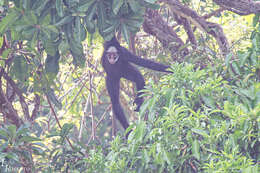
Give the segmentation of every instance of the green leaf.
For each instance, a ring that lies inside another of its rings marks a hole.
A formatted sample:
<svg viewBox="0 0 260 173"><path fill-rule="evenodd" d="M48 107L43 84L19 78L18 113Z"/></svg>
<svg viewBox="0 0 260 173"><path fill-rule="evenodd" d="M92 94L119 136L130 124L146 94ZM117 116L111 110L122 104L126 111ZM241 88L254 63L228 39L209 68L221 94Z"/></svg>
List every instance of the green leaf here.
<svg viewBox="0 0 260 173"><path fill-rule="evenodd" d="M68 40L62 40L61 44L60 42L58 49L60 53L61 52L62 55L65 55L68 51L70 47L67 41Z"/></svg>
<svg viewBox="0 0 260 173"><path fill-rule="evenodd" d="M4 42L3 37L0 37L0 47L2 47L3 43Z"/></svg>
<svg viewBox="0 0 260 173"><path fill-rule="evenodd" d="M62 25L70 23L74 17L70 16L66 16L60 20L56 23L55 22L54 26L62 26Z"/></svg>
<svg viewBox="0 0 260 173"><path fill-rule="evenodd" d="M191 131L196 133L204 137L208 138L208 135L206 131L199 129L192 128Z"/></svg>
<svg viewBox="0 0 260 173"><path fill-rule="evenodd" d="M59 109L63 108L62 107L62 104L61 103L57 98L55 94L53 89L49 89L47 93L46 94L52 103L54 103L55 106Z"/></svg>
<svg viewBox="0 0 260 173"><path fill-rule="evenodd" d="M22 0L22 5L24 9L30 9L31 5L31 0Z"/></svg>
<svg viewBox="0 0 260 173"><path fill-rule="evenodd" d="M32 149L34 154L42 155L46 153L45 152L42 148L38 147L37 147L33 145L32 147L31 145L31 149Z"/></svg>
<svg viewBox="0 0 260 173"><path fill-rule="evenodd" d="M73 124L69 123L65 123L62 127L61 132L61 136L65 136L64 137L68 135L70 131L74 126Z"/></svg>
<svg viewBox="0 0 260 173"><path fill-rule="evenodd" d="M40 2L38 3L37 4L37 8L36 6L35 13L37 14L41 14L47 4L50 0L36 0Z"/></svg>
<svg viewBox="0 0 260 173"><path fill-rule="evenodd" d="M0 131L0 136L5 137L7 140L9 136L9 135L6 131L6 130L1 128Z"/></svg>
<svg viewBox="0 0 260 173"><path fill-rule="evenodd" d="M42 27L43 29L48 30L49 33L52 33L50 32L57 34L59 33L58 29L53 25L43 25Z"/></svg>
<svg viewBox="0 0 260 173"><path fill-rule="evenodd" d="M257 66L259 63L259 53L258 56L256 51L253 51L250 57L250 60L253 66ZM255 39L254 38L254 40L255 40Z"/></svg>
<svg viewBox="0 0 260 173"><path fill-rule="evenodd" d="M30 46L31 48L35 48L36 47L36 43L38 38L38 31L37 31L35 32L34 33L32 39L30 41Z"/></svg>
<svg viewBox="0 0 260 173"><path fill-rule="evenodd" d="M199 160L200 160L200 150L199 152L200 148L199 143L197 139L193 141L192 146L192 153L195 158Z"/></svg>
<svg viewBox="0 0 260 173"><path fill-rule="evenodd" d="M213 98L209 96L202 96L202 100L204 101L206 105L212 108L215 108L215 103Z"/></svg>
<svg viewBox="0 0 260 173"><path fill-rule="evenodd" d="M246 52L242 54L239 54L238 56L240 60L240 65L239 63L240 67L243 67L244 66L246 61L248 58L250 54L250 52Z"/></svg>
<svg viewBox="0 0 260 173"><path fill-rule="evenodd" d="M28 13L27 11L23 17L24 22L28 25L33 25L37 24L37 19L38 21L37 17L33 11L28 11Z"/></svg>
<svg viewBox="0 0 260 173"><path fill-rule="evenodd" d="M260 16L259 12L257 15L256 13L253 19L253 26L256 27L257 25L258 23L259 25Z"/></svg>
<svg viewBox="0 0 260 173"><path fill-rule="evenodd" d="M147 149L144 149L143 152L143 158L146 164L148 164L150 160L149 153L148 155Z"/></svg>
<svg viewBox="0 0 260 173"><path fill-rule="evenodd" d="M4 151L7 147L8 149L8 141L7 141L3 143L1 143L0 148L0 160L1 160L7 155L3 154L5 153L1 151Z"/></svg>
<svg viewBox="0 0 260 173"><path fill-rule="evenodd" d="M163 156L164 160L168 163L169 166L171 164L171 160L169 152L167 152L164 148L162 152L163 152Z"/></svg>
<svg viewBox="0 0 260 173"><path fill-rule="evenodd" d="M11 126L7 126L9 127L7 128L9 133L11 137L15 137L16 133L16 126L14 125L9 125Z"/></svg>
<svg viewBox="0 0 260 173"><path fill-rule="evenodd" d="M130 44L129 35L130 35L127 27L125 24L122 24L122 31L125 39L128 44Z"/></svg>
<svg viewBox="0 0 260 173"><path fill-rule="evenodd" d="M23 126L19 127L16 133L17 136L24 135L28 134L26 133L29 132L28 126L25 125L21 125Z"/></svg>
<svg viewBox="0 0 260 173"><path fill-rule="evenodd" d="M83 18L85 19L84 22L84 23L86 27L88 32L91 34L95 33L95 24L91 21L86 18L88 17Z"/></svg>
<svg viewBox="0 0 260 173"><path fill-rule="evenodd" d="M57 50L55 56L47 55L47 57L45 63L45 70L47 74L48 79L52 80L50 81L54 80L59 71L59 62L60 56L58 51Z"/></svg>
<svg viewBox="0 0 260 173"><path fill-rule="evenodd" d="M86 60L84 56L84 54L77 55L77 53L71 51L71 53L73 57L73 64L77 67L84 67L85 65L85 60Z"/></svg>
<svg viewBox="0 0 260 173"><path fill-rule="evenodd" d="M18 143L25 142L30 142L37 141L41 141L41 139L36 137L28 136L22 136L24 137L20 138Z"/></svg>
<svg viewBox="0 0 260 173"><path fill-rule="evenodd" d="M83 50L83 46L82 46L81 42L76 42L75 40L71 39L69 41L70 46L70 50L73 57L73 64L76 66L84 67L85 63L85 59L86 60L84 56Z"/></svg>
<svg viewBox="0 0 260 173"><path fill-rule="evenodd" d="M69 44L72 52L76 55L83 55L83 47L81 43L82 42L76 42L75 40L71 39L70 38Z"/></svg>
<svg viewBox="0 0 260 173"><path fill-rule="evenodd" d="M130 27L135 27L140 28L143 22L143 21L140 16L140 20L132 19L131 18L127 20L126 19L126 23L125 21L126 25L128 25Z"/></svg>
<svg viewBox="0 0 260 173"><path fill-rule="evenodd" d="M47 54L53 56L55 56L57 52L57 47L58 49L57 45L50 40L47 40L43 42L43 45Z"/></svg>
<svg viewBox="0 0 260 173"><path fill-rule="evenodd" d="M249 88L251 89L241 89L243 88L239 89L239 93L240 93L249 98L252 100L254 100L256 96L254 90L253 86L251 87Z"/></svg>
<svg viewBox="0 0 260 173"><path fill-rule="evenodd" d="M231 62L233 63L231 64L233 69L234 69L235 73L240 75L241 73L240 74L240 69L237 63L238 62L233 61L235 62Z"/></svg>
<svg viewBox="0 0 260 173"><path fill-rule="evenodd" d="M154 3L158 0L143 0L146 2L150 3Z"/></svg>
<svg viewBox="0 0 260 173"><path fill-rule="evenodd" d="M7 59L9 54L12 50L13 49L5 49L1 56L2 56L3 59ZM3 62L3 61L2 60L2 62Z"/></svg>
<svg viewBox="0 0 260 173"><path fill-rule="evenodd" d="M21 34L23 38L23 39L27 40L31 40L32 39L35 32L36 32L36 28L32 27L33 26L29 26L23 30Z"/></svg>
<svg viewBox="0 0 260 173"><path fill-rule="evenodd" d="M69 8L71 8L77 5L79 1L80 0L66 0L67 5L68 3Z"/></svg>
<svg viewBox="0 0 260 173"><path fill-rule="evenodd" d="M144 134L145 132L145 128L146 126L144 122L140 122L136 128L134 132L135 132L134 135L134 139L138 141L142 141L143 139Z"/></svg>
<svg viewBox="0 0 260 173"><path fill-rule="evenodd" d="M96 1L94 0L88 0L85 4L81 4L77 9L78 12L87 12L89 10L93 10L89 7Z"/></svg>
<svg viewBox="0 0 260 173"><path fill-rule="evenodd" d="M95 22L93 20L94 16L96 13L97 7L97 3L94 3L91 7L90 11L89 9L87 15L84 19L84 22L89 33L93 34L95 31Z"/></svg>
<svg viewBox="0 0 260 173"><path fill-rule="evenodd" d="M6 28L16 22L16 20L20 17L20 13L15 10L11 10L7 15L8 16L6 16L1 20L0 25L0 34L4 34L3 33L6 29Z"/></svg>
<svg viewBox="0 0 260 173"><path fill-rule="evenodd" d="M144 2L144 7L149 8L155 10L159 10L160 8L160 4L156 4L155 2L155 4L147 2L145 4Z"/></svg>
<svg viewBox="0 0 260 173"><path fill-rule="evenodd" d="M112 8L115 15L116 14L119 12L119 11L124 2L124 0L113 0Z"/></svg>
<svg viewBox="0 0 260 173"><path fill-rule="evenodd" d="M63 2L63 0L56 0L56 6L57 14L61 17L65 16L64 15Z"/></svg>
<svg viewBox="0 0 260 173"><path fill-rule="evenodd" d="M20 80L19 81L23 82L27 80L28 75L29 71L28 71L29 69L28 64L24 56L22 55L19 55L15 56L15 57L13 61L13 65L11 69L11 70L16 78Z"/></svg>
<svg viewBox="0 0 260 173"><path fill-rule="evenodd" d="M45 17L40 20L40 25L45 26L45 25L49 25L51 22L51 15L49 14L45 16Z"/></svg>
<svg viewBox="0 0 260 173"><path fill-rule="evenodd" d="M135 0L128 0L128 2L131 8L134 12L138 12L139 11L141 6L140 5L139 1Z"/></svg>
<svg viewBox="0 0 260 173"><path fill-rule="evenodd" d="M225 63L227 67L229 67L230 61L230 60L233 55L232 53L228 53L230 54L226 55L225 59Z"/></svg>
<svg viewBox="0 0 260 173"><path fill-rule="evenodd" d="M105 18L106 15L104 9L105 7L102 1L99 1L98 5L97 6L97 15L98 19L97 22L99 30L102 31L104 28L105 20L106 16Z"/></svg>
<svg viewBox="0 0 260 173"><path fill-rule="evenodd" d="M112 25L103 30L103 33L108 34L115 31L115 27L116 26Z"/></svg>
<svg viewBox="0 0 260 173"><path fill-rule="evenodd" d="M19 162L19 157L16 153L12 152L9 152L6 156L6 158L11 159L17 162L18 164Z"/></svg>
<svg viewBox="0 0 260 173"><path fill-rule="evenodd" d="M86 38L86 31L83 24L81 22L81 18L78 16L76 16L75 23L74 32L75 30L74 35L74 37L78 43L79 42L84 41Z"/></svg>

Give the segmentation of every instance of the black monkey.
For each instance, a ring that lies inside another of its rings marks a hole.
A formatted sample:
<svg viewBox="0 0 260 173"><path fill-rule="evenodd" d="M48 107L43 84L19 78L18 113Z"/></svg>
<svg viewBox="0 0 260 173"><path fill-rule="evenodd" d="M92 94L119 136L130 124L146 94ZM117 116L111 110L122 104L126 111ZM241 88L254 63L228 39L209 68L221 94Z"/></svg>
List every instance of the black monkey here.
<svg viewBox="0 0 260 173"><path fill-rule="evenodd" d="M130 52L125 48L121 46L114 36L111 40L104 43L104 51L102 57L102 65L106 73L106 85L112 104L112 109L116 117L120 122L124 129L127 129L129 125L126 118L123 110L120 104L119 100L120 78L124 78L133 82L136 84L137 91L144 89L145 83L144 79L140 71L131 64L132 63L154 70L164 72L171 72L166 70L169 66L164 65L145 59L139 57L135 55ZM135 111L139 111L140 107L143 102L143 98L139 96L143 93L138 92L137 96L134 101L137 106Z"/></svg>

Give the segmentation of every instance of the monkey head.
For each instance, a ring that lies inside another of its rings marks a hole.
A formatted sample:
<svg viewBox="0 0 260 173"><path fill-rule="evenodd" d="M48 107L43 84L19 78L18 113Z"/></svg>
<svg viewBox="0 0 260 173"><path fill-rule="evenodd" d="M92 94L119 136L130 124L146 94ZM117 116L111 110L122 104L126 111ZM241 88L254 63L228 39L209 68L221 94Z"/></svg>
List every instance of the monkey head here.
<svg viewBox="0 0 260 173"><path fill-rule="evenodd" d="M119 57L118 51L117 51L116 47L112 46L111 46L107 49L106 53L106 57L108 61L110 64L114 64L118 61Z"/></svg>

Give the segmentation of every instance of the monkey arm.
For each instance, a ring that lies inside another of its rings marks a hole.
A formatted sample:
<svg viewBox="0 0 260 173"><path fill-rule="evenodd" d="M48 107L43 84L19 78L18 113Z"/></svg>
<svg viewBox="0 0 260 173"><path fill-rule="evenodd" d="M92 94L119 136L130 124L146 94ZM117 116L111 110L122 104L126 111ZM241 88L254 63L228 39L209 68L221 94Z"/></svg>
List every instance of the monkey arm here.
<svg viewBox="0 0 260 173"><path fill-rule="evenodd" d="M122 57L128 61L140 66L144 66L143 67L151 69L157 71L166 72L170 72L171 74L171 72L167 70L165 70L171 66L161 64L153 61L141 58L135 55L126 49L127 48L121 47L121 51L122 53L121 57Z"/></svg>

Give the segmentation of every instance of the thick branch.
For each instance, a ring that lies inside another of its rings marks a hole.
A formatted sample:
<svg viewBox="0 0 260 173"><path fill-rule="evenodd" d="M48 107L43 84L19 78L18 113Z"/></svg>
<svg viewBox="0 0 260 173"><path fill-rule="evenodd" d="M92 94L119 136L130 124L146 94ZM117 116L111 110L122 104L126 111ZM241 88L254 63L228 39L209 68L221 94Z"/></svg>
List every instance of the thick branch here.
<svg viewBox="0 0 260 173"><path fill-rule="evenodd" d="M18 95L22 109L24 113L26 120L30 120L28 105L26 104L25 99L22 92L21 91L17 86L13 80L9 77L7 73L3 71L3 76L6 80L8 84L9 83L14 90L14 92Z"/></svg>
<svg viewBox="0 0 260 173"><path fill-rule="evenodd" d="M172 57L176 58L180 55L181 56L186 55L188 54L188 50L189 49L185 48L180 52L178 52L179 50L184 44L183 42L176 33L162 18L157 11L149 9L146 12L145 20L143 26L144 31L154 36L162 43L163 47L165 47L169 49L171 51Z"/></svg>
<svg viewBox="0 0 260 173"><path fill-rule="evenodd" d="M224 56L228 54L229 52L229 45L227 39L224 34L222 29L219 25L215 23L207 22L204 18L199 16L196 12L187 7L183 5L177 0L160 0L163 2L167 3L170 7L171 10L173 14L186 19L187 20L192 24L194 25L203 31L213 36L217 41L221 51Z"/></svg>
<svg viewBox="0 0 260 173"><path fill-rule="evenodd" d="M238 14L241 15L255 14L260 13L260 2L256 2L251 0L213 0L215 3L222 7L224 7L228 10Z"/></svg>
<svg viewBox="0 0 260 173"><path fill-rule="evenodd" d="M12 104L11 104L6 96L3 91L2 86L2 78L4 71L0 66L0 112L2 112L3 116L4 116L9 120L10 120L11 123L16 125L16 127L20 127L20 126L23 122L18 115L16 110L14 108Z"/></svg>
<svg viewBox="0 0 260 173"><path fill-rule="evenodd" d="M180 17L176 15L174 15L175 17L175 19L179 25L183 25L186 32L188 36L189 40L193 46L195 48L197 45L196 39L193 31L189 21L186 19L182 17Z"/></svg>

